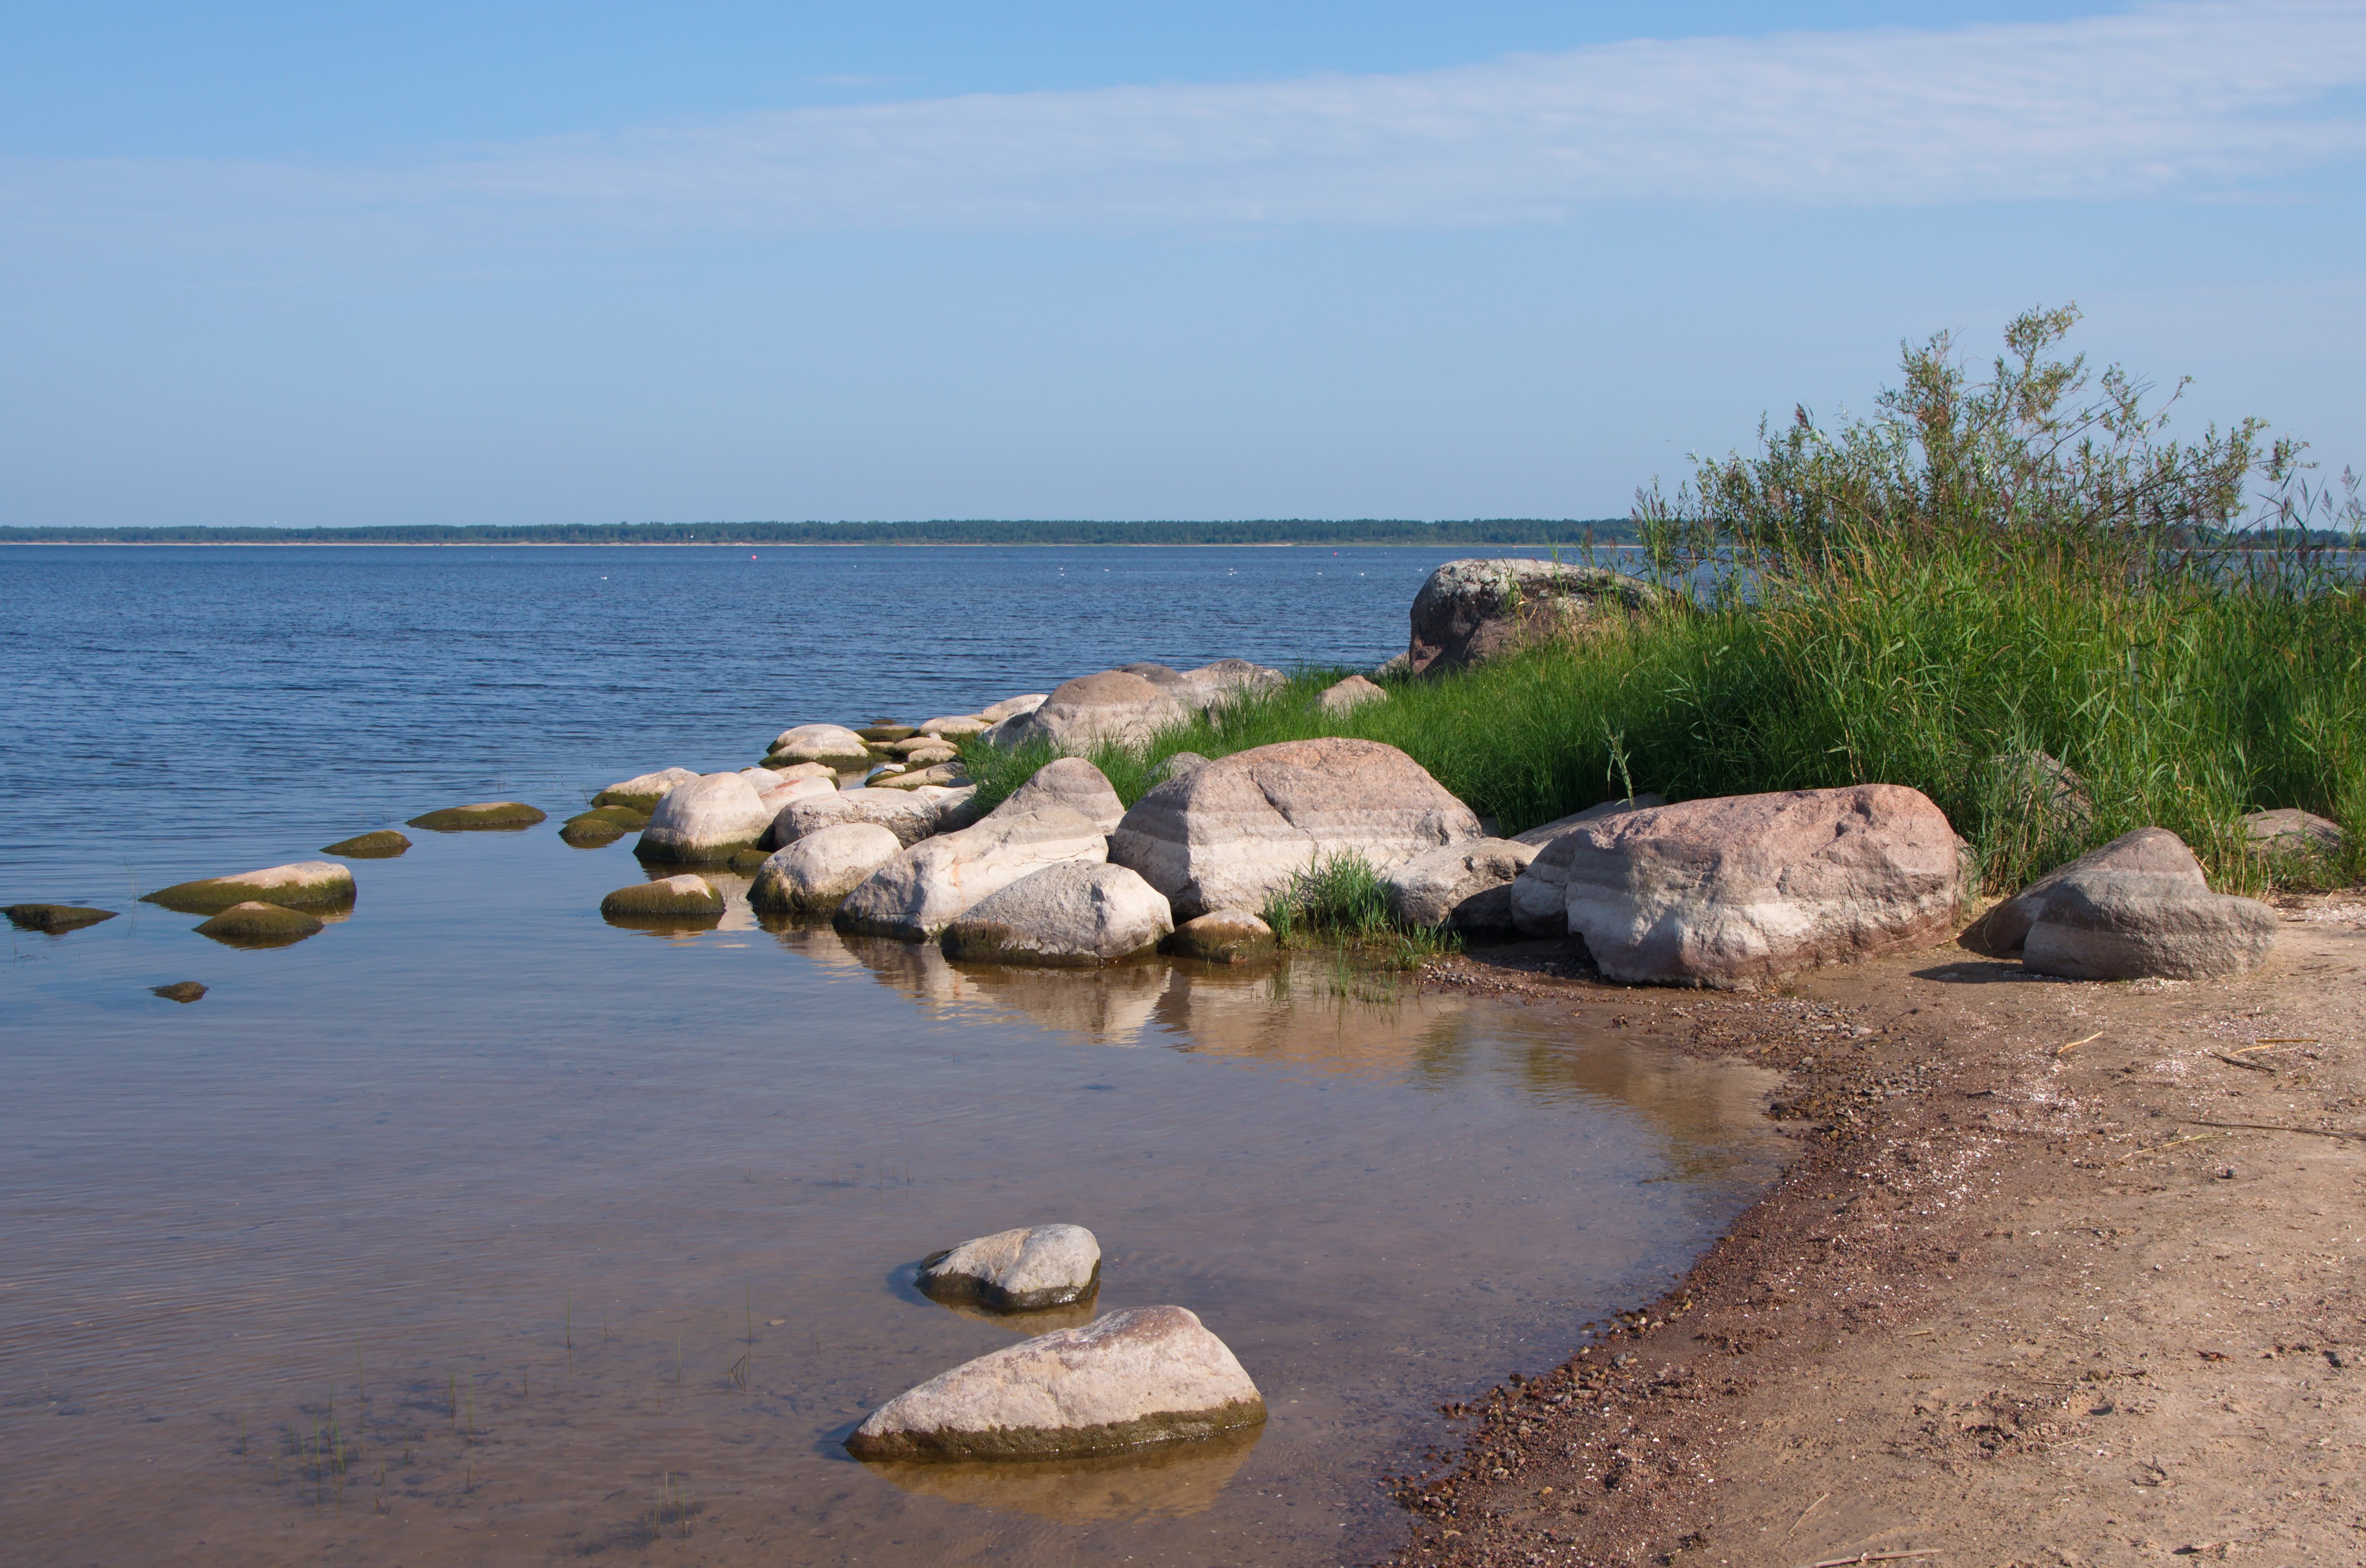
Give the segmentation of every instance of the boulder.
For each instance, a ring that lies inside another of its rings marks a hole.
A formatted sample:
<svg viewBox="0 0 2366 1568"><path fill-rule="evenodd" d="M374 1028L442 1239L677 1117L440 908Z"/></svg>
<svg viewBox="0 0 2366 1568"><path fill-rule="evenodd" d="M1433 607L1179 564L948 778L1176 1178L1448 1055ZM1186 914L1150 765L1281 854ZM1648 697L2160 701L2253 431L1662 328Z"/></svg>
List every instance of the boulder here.
<svg viewBox="0 0 2366 1568"><path fill-rule="evenodd" d="M1514 880L1509 895L1509 918L1513 929L1531 937L1561 936L1568 932L1566 882L1569 849L1555 847L1575 828L1613 815L1667 803L1658 794L1644 793L1628 800L1606 802L1513 835L1512 842L1535 847L1539 851Z"/></svg>
<svg viewBox="0 0 2366 1568"><path fill-rule="evenodd" d="M1162 783L1173 778L1182 778L1200 767L1205 767L1211 759L1197 752L1180 751L1169 755L1152 770L1153 783Z"/></svg>
<svg viewBox="0 0 2366 1568"><path fill-rule="evenodd" d="M918 1289L932 1299L1001 1312L1037 1311L1077 1303L1097 1293L1102 1254L1090 1230L1072 1224L1053 1224L1008 1230L968 1241L922 1260L916 1281Z"/></svg>
<svg viewBox="0 0 2366 1568"><path fill-rule="evenodd" d="M940 942L947 958L966 962L1057 968L1094 968L1152 953L1174 930L1168 902L1131 869L1099 863L1070 862L1036 870L975 902L945 926Z"/></svg>
<svg viewBox="0 0 2366 1568"><path fill-rule="evenodd" d="M1966 851L1940 809L1917 790L1875 784L1696 801L1617 814L1577 828L1552 847L1567 846L1566 909L1569 932L1582 936L1605 978L1618 981L1744 989L1820 965L1855 960L1887 949L1932 941L1951 930L1966 890Z"/></svg>
<svg viewBox="0 0 2366 1568"><path fill-rule="evenodd" d="M2267 856L2307 855L2325 856L2339 853L2346 836L2338 822L2300 810L2288 808L2252 812L2241 820L2253 852Z"/></svg>
<svg viewBox="0 0 2366 1568"><path fill-rule="evenodd" d="M977 716L991 725L1033 710L1048 700L1048 693L1028 693L998 701L980 710Z"/></svg>
<svg viewBox="0 0 2366 1568"><path fill-rule="evenodd" d="M969 1361L898 1395L872 1414L846 1441L857 1458L963 1460L1084 1456L1209 1437L1257 1425L1267 1417L1263 1397L1232 1352L1185 1307L1159 1305L1110 1313L1080 1328L1057 1329Z"/></svg>
<svg viewBox="0 0 2366 1568"><path fill-rule="evenodd" d="M700 777L693 769L677 767L638 776L610 785L598 792L592 802L595 806L619 806L645 812L651 811L671 790Z"/></svg>
<svg viewBox="0 0 2366 1568"><path fill-rule="evenodd" d="M738 851L755 846L774 820L752 784L738 773L710 774L673 790L659 803L635 847L635 855L645 863L690 864L726 862Z"/></svg>
<svg viewBox="0 0 2366 1568"><path fill-rule="evenodd" d="M904 844L891 829L870 823L852 822L818 829L773 852L758 869L749 897L754 908L768 913L803 915L828 913L874 870L902 850Z"/></svg>
<svg viewBox="0 0 2366 1568"><path fill-rule="evenodd" d="M889 721L884 721L859 728L854 732L864 741L874 745L898 742L915 736L918 732L914 726L905 725Z"/></svg>
<svg viewBox="0 0 2366 1568"><path fill-rule="evenodd" d="M617 889L603 897L599 910L603 918L614 924L627 924L710 921L721 917L727 902L722 893L703 877L682 874Z"/></svg>
<svg viewBox="0 0 2366 1568"><path fill-rule="evenodd" d="M1159 663L1144 661L1117 666L1120 672L1136 675L1188 702L1193 700L1197 694L1190 682L1181 671Z"/></svg>
<svg viewBox="0 0 2366 1568"><path fill-rule="evenodd" d="M1160 731L1183 724L1190 719L1193 710L1186 701L1139 675L1118 669L1076 678L1059 686L1043 704L997 727L995 744L1010 746L1044 739L1060 752L1083 752L1100 743L1144 745Z"/></svg>
<svg viewBox="0 0 2366 1568"><path fill-rule="evenodd" d="M366 833L323 847L321 853L351 858L389 858L400 856L411 846L411 841L400 832L389 829Z"/></svg>
<svg viewBox="0 0 2366 1568"><path fill-rule="evenodd" d="M1070 861L1104 861L1108 839L1092 821L1063 804L1046 803L1018 811L1008 801L974 825L916 843L873 871L840 904L833 920L839 931L916 942L932 939L977 902L1036 870Z"/></svg>
<svg viewBox="0 0 2366 1568"><path fill-rule="evenodd" d="M4 912L11 924L18 928L58 934L115 918L115 912L91 907L48 903L19 903L6 906Z"/></svg>
<svg viewBox="0 0 2366 1568"><path fill-rule="evenodd" d="M922 767L910 767L897 773L884 775L870 781L868 788L907 790L926 786L944 788L959 785L966 779L966 771L957 763L941 763Z"/></svg>
<svg viewBox="0 0 2366 1568"><path fill-rule="evenodd" d="M1470 930L1511 930L1513 881L1539 853L1534 846L1505 839L1483 838L1433 850L1396 868L1386 876L1391 914L1401 925Z"/></svg>
<svg viewBox="0 0 2366 1568"><path fill-rule="evenodd" d="M300 910L259 901L235 903L196 926L196 933L229 946L254 948L276 947L298 942L324 929L323 922Z"/></svg>
<svg viewBox="0 0 2366 1568"><path fill-rule="evenodd" d="M908 750L899 750L899 755L907 764L916 767L927 767L955 760L961 756L958 748L948 745L922 745Z"/></svg>
<svg viewBox="0 0 2366 1568"><path fill-rule="evenodd" d="M774 848L827 827L851 823L871 823L889 829L907 846L942 832L967 825L975 787L955 788L925 785L915 779L907 789L860 788L792 801L774 815L764 842Z"/></svg>
<svg viewBox="0 0 2366 1568"><path fill-rule="evenodd" d="M1201 709L1222 707L1241 697L1276 689L1287 684L1288 677L1280 670L1238 658L1226 658L1182 673L1182 679L1192 693L1189 700Z"/></svg>
<svg viewBox="0 0 2366 1568"><path fill-rule="evenodd" d="M837 767L857 767L871 759L862 737L854 731L834 724L819 723L796 726L783 732L772 743L766 759L768 767L776 761L783 764L817 763Z"/></svg>
<svg viewBox="0 0 2366 1568"><path fill-rule="evenodd" d="M518 831L546 821L546 813L526 803L513 801L492 801L474 803L434 811L409 820L406 825L436 832Z"/></svg>
<svg viewBox="0 0 2366 1568"><path fill-rule="evenodd" d="M755 768L741 771L757 790L759 801L769 815L776 815L779 810L793 801L838 792L839 785L835 774L797 776L788 778L770 769Z"/></svg>
<svg viewBox="0 0 2366 1568"><path fill-rule="evenodd" d="M837 787L840 770L828 764L814 762L785 763L778 767L765 767L765 771L772 773L779 781L785 782L804 778L817 778L828 782L833 789Z"/></svg>
<svg viewBox="0 0 2366 1568"><path fill-rule="evenodd" d="M1351 675L1327 688L1317 697L1318 705L1325 712L1335 714L1347 712L1368 702L1387 700L1389 693L1384 689L1359 675Z"/></svg>
<svg viewBox="0 0 2366 1568"><path fill-rule="evenodd" d="M1070 807L1094 823L1104 834L1115 831L1126 810L1109 778L1092 763L1081 757L1062 757L1046 764L1010 794L997 810L1008 808L1016 813L1030 811L1042 804L1055 803Z"/></svg>
<svg viewBox="0 0 2366 1568"><path fill-rule="evenodd" d="M1425 580L1412 607L1406 670L1414 676L1472 666L1539 643L1579 636L1617 612L1651 610L1670 602L1662 591L1641 579L1608 569L1526 559L1464 559L1442 565Z"/></svg>
<svg viewBox="0 0 2366 1568"><path fill-rule="evenodd" d="M918 727L919 735L951 739L964 737L980 734L993 722L981 715L956 715L929 719Z"/></svg>
<svg viewBox="0 0 2366 1568"><path fill-rule="evenodd" d="M2151 978L2198 980L2238 975L2257 969L2270 957L2280 922L2274 910L2257 901L2198 890L2184 877L2091 870L2064 878L2050 892L2023 942L2022 964L2032 971L2074 980L2115 980Z"/></svg>
<svg viewBox="0 0 2366 1568"><path fill-rule="evenodd" d="M182 981L150 988L152 994L184 1004L194 1002L207 994L208 988L200 982Z"/></svg>
<svg viewBox="0 0 2366 1568"><path fill-rule="evenodd" d="M618 806L594 807L569 818L560 825L559 837L571 846L588 848L603 846L646 826L649 820L648 813Z"/></svg>
<svg viewBox="0 0 2366 1568"><path fill-rule="evenodd" d="M1383 873L1430 850L1480 837L1477 818L1403 752L1378 743L1343 736L1269 745L1233 754L1152 789L1125 815L1110 837L1110 859L1138 872L1170 901L1178 918L1189 919L1222 907L1256 908L1319 860L1354 852Z"/></svg>
<svg viewBox="0 0 2366 1568"><path fill-rule="evenodd" d="M289 908L343 908L355 901L355 884L348 868L333 862L304 862L270 868L233 876L176 884L142 896L141 901L186 913L215 913L244 902L261 902Z"/></svg>
<svg viewBox="0 0 2366 1568"><path fill-rule="evenodd" d="M2158 826L2138 829L2053 870L1992 909L1963 935L1966 946L1997 956L2008 956L2022 948L2028 932L2056 890L2069 880L2113 874L2174 880L2201 894L2209 892L2207 879L2200 863L2178 834Z"/></svg>
<svg viewBox="0 0 2366 1568"><path fill-rule="evenodd" d="M1260 916L1245 909L1222 909L1203 914L1177 925L1166 946L1175 956L1213 963L1234 965L1260 961L1272 956L1277 946L1274 932Z"/></svg>

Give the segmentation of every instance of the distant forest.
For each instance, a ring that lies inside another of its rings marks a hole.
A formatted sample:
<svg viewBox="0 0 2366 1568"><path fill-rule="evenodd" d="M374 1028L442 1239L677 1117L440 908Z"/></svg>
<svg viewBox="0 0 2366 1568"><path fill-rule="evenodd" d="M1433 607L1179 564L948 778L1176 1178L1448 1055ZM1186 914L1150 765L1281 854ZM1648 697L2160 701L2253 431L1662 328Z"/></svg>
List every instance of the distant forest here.
<svg viewBox="0 0 2366 1568"><path fill-rule="evenodd" d="M1515 519L1426 521L1403 520L1197 521L949 521L884 522L718 522L496 526L403 525L338 528L159 526L108 527L0 527L0 543L237 544L1197 544L1582 545L1633 543L1632 523L1622 518L1594 521Z"/></svg>

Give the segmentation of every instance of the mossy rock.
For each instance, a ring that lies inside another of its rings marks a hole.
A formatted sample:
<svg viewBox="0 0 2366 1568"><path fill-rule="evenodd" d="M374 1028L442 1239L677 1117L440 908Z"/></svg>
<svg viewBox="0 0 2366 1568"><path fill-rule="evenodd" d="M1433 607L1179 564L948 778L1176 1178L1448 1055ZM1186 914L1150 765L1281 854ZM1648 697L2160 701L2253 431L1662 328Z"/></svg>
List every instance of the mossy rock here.
<svg viewBox="0 0 2366 1568"><path fill-rule="evenodd" d="M568 819L559 831L562 841L577 847L598 847L612 844L627 834L645 827L649 818L647 813L617 806L596 807Z"/></svg>
<svg viewBox="0 0 2366 1568"><path fill-rule="evenodd" d="M115 912L91 907L45 903L20 903L6 907L5 913L11 923L18 928L58 934L115 918Z"/></svg>
<svg viewBox="0 0 2366 1568"><path fill-rule="evenodd" d="M857 729L853 732L865 742L877 744L891 743L911 738L919 733L917 727L894 724L877 724Z"/></svg>
<svg viewBox="0 0 2366 1568"><path fill-rule="evenodd" d="M604 897L600 907L603 918L614 924L639 927L680 928L709 925L719 919L725 909L725 896L702 878L693 875L681 875L618 889Z"/></svg>
<svg viewBox="0 0 2366 1568"><path fill-rule="evenodd" d="M593 797L592 804L595 809L612 808L634 811L645 814L653 811L662 799L662 794L625 792L612 790L603 790Z"/></svg>
<svg viewBox="0 0 2366 1568"><path fill-rule="evenodd" d="M197 981L181 981L150 988L152 994L163 999L185 1004L196 1002L207 994L208 988Z"/></svg>
<svg viewBox="0 0 2366 1568"><path fill-rule="evenodd" d="M354 858L389 858L400 856L411 846L411 841L400 832L390 829L366 833L323 847L321 852Z"/></svg>
<svg viewBox="0 0 2366 1568"><path fill-rule="evenodd" d="M200 879L174 885L142 896L141 900L185 913L213 914L242 902L265 902L293 909L344 909L355 902L356 890L350 870L334 863L314 862L290 865L224 878Z"/></svg>
<svg viewBox="0 0 2366 1568"><path fill-rule="evenodd" d="M769 853L761 848L750 847L735 852L728 860L729 868L735 872L751 875L760 868L769 857Z"/></svg>
<svg viewBox="0 0 2366 1568"><path fill-rule="evenodd" d="M262 902L248 902L236 904L195 927L197 934L229 946L252 948L282 946L299 941L324 930L323 923L299 910Z"/></svg>
<svg viewBox="0 0 2366 1568"><path fill-rule="evenodd" d="M546 812L522 802L505 801L475 803L435 811L410 820L406 825L438 832L492 831L513 831L534 826L546 820Z"/></svg>

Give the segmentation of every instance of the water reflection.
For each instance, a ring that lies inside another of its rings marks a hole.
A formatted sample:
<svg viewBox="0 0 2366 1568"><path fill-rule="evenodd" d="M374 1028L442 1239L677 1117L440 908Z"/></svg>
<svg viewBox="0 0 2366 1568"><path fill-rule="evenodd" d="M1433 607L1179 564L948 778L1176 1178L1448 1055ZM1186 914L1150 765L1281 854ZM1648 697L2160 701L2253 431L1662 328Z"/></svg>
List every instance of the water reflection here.
<svg viewBox="0 0 2366 1568"><path fill-rule="evenodd" d="M1071 1523L1181 1517L1208 1510L1248 1458L1262 1433L1261 1428L1146 1453L1071 1461L984 1463L869 1462L865 1468L909 1494L1000 1511Z"/></svg>

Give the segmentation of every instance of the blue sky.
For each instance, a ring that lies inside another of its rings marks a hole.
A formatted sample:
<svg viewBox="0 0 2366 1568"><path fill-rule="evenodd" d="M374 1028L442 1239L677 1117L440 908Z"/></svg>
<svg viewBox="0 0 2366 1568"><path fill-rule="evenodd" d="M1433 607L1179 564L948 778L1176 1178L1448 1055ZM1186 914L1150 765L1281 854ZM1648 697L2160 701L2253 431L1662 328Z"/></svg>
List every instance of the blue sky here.
<svg viewBox="0 0 2366 1568"><path fill-rule="evenodd" d="M1906 338L1949 327L1980 353L2016 309L2075 298L2090 353L2166 379L2191 374L2190 422L2259 413L2338 466L2366 458L2360 162L2366 150L2366 5L2264 0L2234 5L1269 5L739 6L56 7L10 22L0 82L0 522L323 524L851 517L1601 516L1623 512L1635 486L1750 440L1762 412L1868 406Z"/></svg>

